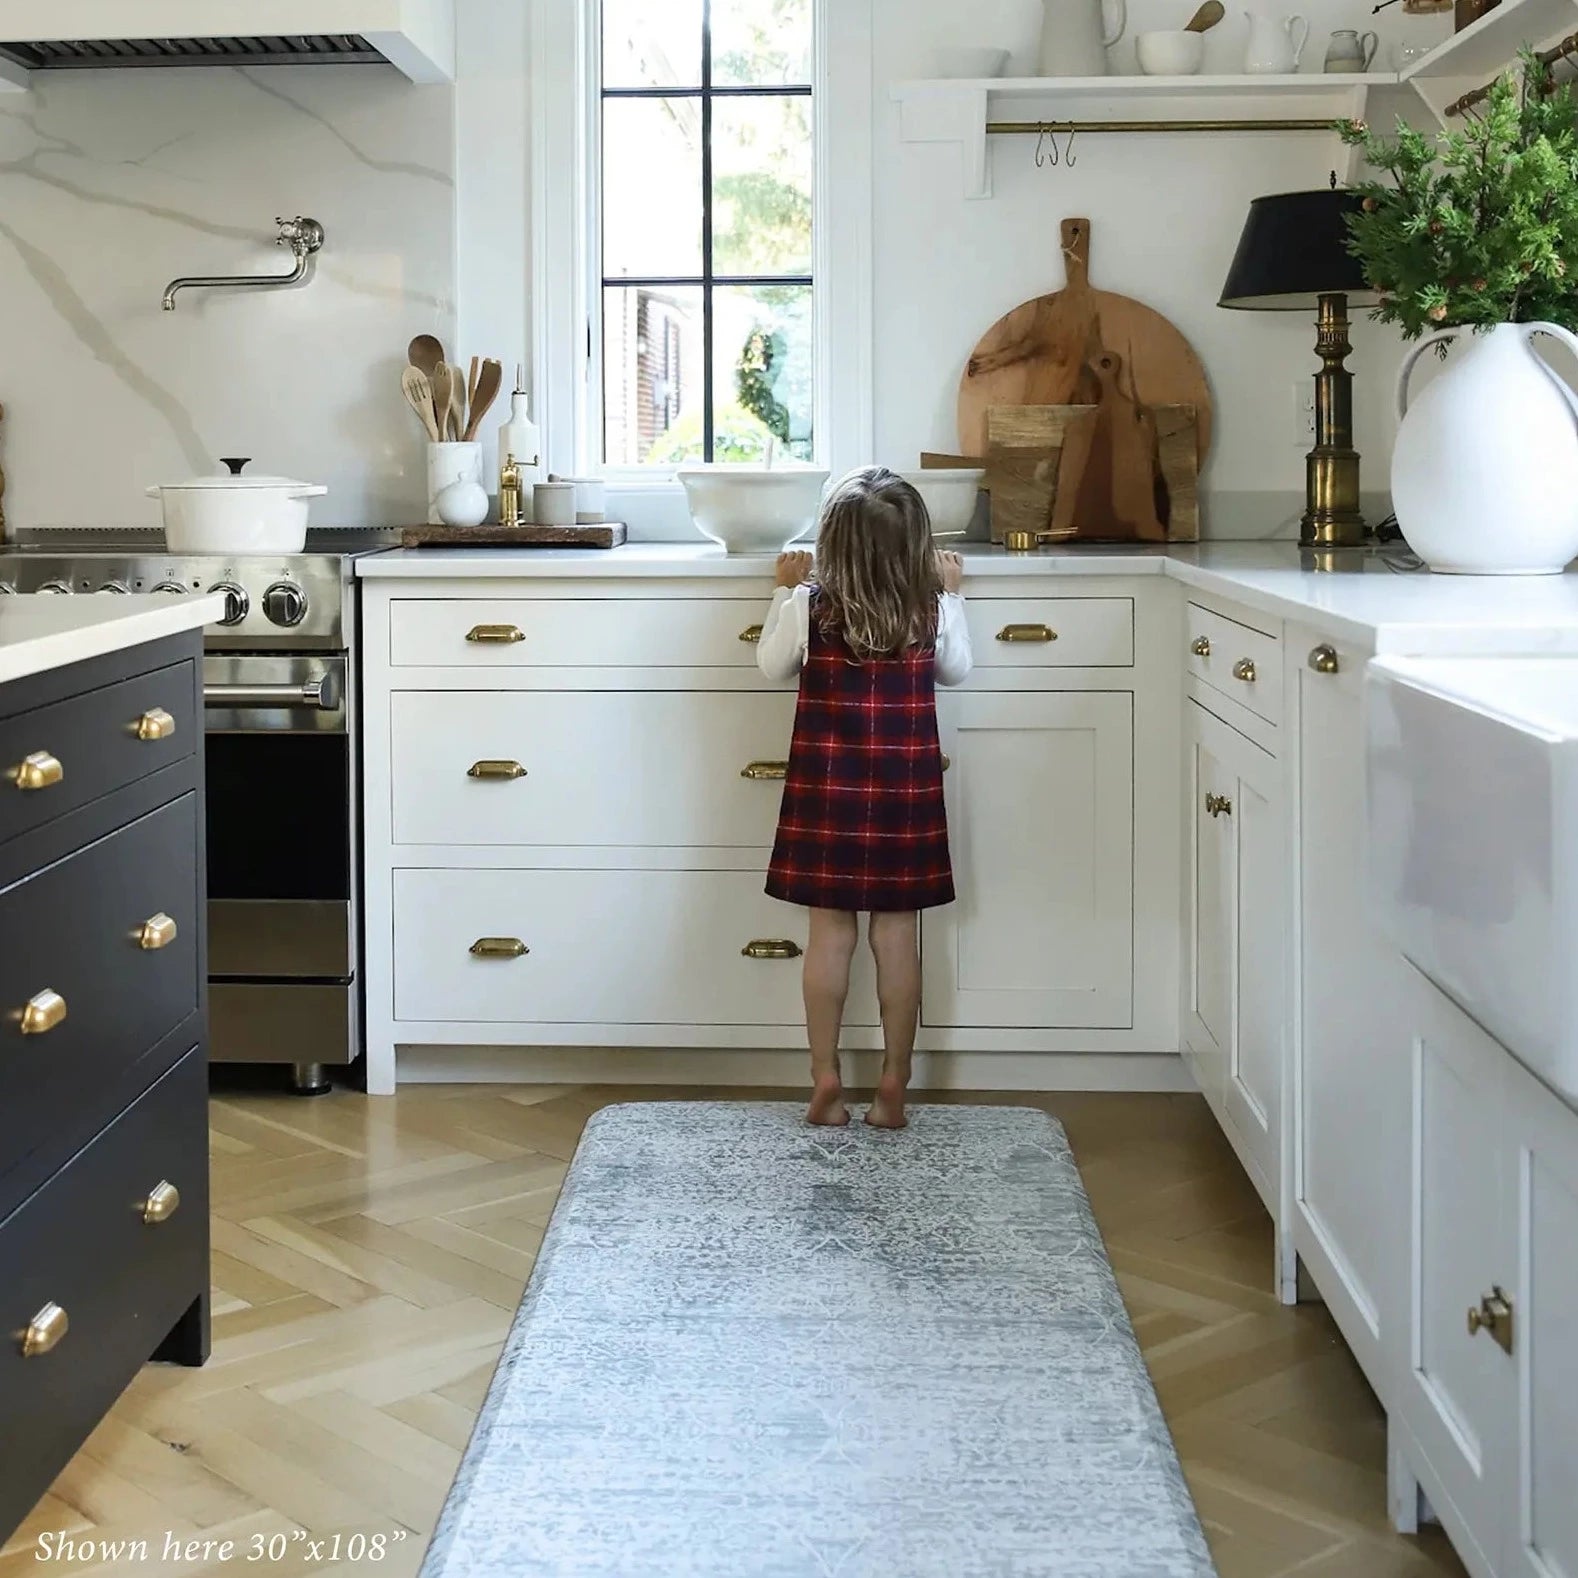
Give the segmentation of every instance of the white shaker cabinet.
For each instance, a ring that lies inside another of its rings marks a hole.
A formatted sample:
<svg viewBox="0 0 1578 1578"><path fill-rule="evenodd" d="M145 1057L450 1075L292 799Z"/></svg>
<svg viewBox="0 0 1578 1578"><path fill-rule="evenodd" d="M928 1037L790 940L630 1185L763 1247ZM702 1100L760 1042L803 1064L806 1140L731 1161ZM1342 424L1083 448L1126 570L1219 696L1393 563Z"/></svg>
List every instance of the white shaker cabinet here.
<svg viewBox="0 0 1578 1578"><path fill-rule="evenodd" d="M1409 968L1374 923L1365 870L1366 750L1362 710L1362 673L1369 654L1310 629L1287 627L1288 708L1296 731L1293 819L1297 892L1296 1052L1294 1097L1293 1244L1373 1386L1386 1397L1387 1321L1400 1309L1407 1238L1407 1159L1410 1147L1410 1075L1406 1008Z"/></svg>

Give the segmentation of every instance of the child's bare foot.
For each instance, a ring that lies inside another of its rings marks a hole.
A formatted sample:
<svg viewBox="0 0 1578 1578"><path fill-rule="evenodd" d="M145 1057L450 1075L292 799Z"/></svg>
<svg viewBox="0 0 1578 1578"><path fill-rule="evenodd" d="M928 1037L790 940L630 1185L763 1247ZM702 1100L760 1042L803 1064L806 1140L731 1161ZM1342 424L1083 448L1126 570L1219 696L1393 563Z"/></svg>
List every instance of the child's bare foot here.
<svg viewBox="0 0 1578 1578"><path fill-rule="evenodd" d="M844 1101L841 1079L837 1073L827 1073L816 1079L807 1114L807 1120L810 1124L820 1126L843 1126L849 1122L850 1116Z"/></svg>
<svg viewBox="0 0 1578 1578"><path fill-rule="evenodd" d="M864 1120L870 1126L887 1129L901 1129L907 1126L907 1118L905 1110L906 1083L901 1076L895 1073L885 1073L879 1081L876 1093Z"/></svg>

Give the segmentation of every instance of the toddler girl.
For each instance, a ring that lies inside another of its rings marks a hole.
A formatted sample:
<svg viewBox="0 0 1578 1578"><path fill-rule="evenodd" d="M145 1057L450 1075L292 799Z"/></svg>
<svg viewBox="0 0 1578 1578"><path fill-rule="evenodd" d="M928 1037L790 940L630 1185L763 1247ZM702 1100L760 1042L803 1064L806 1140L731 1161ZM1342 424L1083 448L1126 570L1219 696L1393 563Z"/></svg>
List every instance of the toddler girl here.
<svg viewBox="0 0 1578 1578"><path fill-rule="evenodd" d="M972 668L958 555L936 551L925 505L916 490L889 471L874 467L843 479L823 506L813 572L810 553L785 553L777 563L777 586L758 649L759 667L775 683L800 674L799 696L777 836L766 885L769 895L811 908L802 984L814 1086L807 1119L822 1126L847 1124L838 1047L860 912L868 912L885 1046L881 1078L866 1123L901 1129L920 1004L918 910L954 901L934 686L959 684Z"/></svg>

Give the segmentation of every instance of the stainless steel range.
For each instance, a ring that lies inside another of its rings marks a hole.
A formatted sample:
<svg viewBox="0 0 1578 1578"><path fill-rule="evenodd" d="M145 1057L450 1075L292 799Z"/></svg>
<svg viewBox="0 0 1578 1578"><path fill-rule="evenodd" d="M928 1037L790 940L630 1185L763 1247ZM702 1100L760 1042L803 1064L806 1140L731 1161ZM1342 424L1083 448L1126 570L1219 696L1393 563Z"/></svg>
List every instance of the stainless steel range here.
<svg viewBox="0 0 1578 1578"><path fill-rule="evenodd" d="M362 762L358 721L357 594L352 559L391 544L392 533L312 532L302 555L180 558L163 554L160 533L109 534L53 533L0 549L0 593L187 595L218 591L227 596L227 617L204 634L211 1049L216 1062L289 1064L294 1088L305 1094L328 1090L328 1066L353 1064L361 1052L359 871Z"/></svg>

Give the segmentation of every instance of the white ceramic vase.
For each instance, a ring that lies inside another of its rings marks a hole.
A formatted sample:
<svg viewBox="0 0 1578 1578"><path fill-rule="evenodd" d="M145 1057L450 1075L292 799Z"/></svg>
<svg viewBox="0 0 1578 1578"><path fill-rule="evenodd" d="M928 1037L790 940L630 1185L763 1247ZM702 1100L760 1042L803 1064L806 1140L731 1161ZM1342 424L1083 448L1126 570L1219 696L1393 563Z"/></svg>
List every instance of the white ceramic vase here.
<svg viewBox="0 0 1578 1578"><path fill-rule="evenodd" d="M440 494L456 482L482 484L482 445L478 442L450 441L439 443L428 443L427 451L428 524L444 524L437 503Z"/></svg>
<svg viewBox="0 0 1578 1578"><path fill-rule="evenodd" d="M1127 26L1126 0L1115 0L1116 28L1108 30L1104 0L1045 0L1039 52L1039 68L1042 76L1064 78L1103 76L1109 72L1107 49L1119 41Z"/></svg>
<svg viewBox="0 0 1578 1578"><path fill-rule="evenodd" d="M1422 339L1403 364L1398 383L1399 430L1393 454L1391 478L1393 508L1409 545L1434 571L1459 574L1524 575L1560 573L1578 554L1578 396L1534 351L1529 341L1542 334L1557 338L1578 354L1578 336L1555 324L1502 324L1476 335L1465 329L1447 329ZM1423 352L1461 336L1472 341L1410 404L1409 378Z"/></svg>

